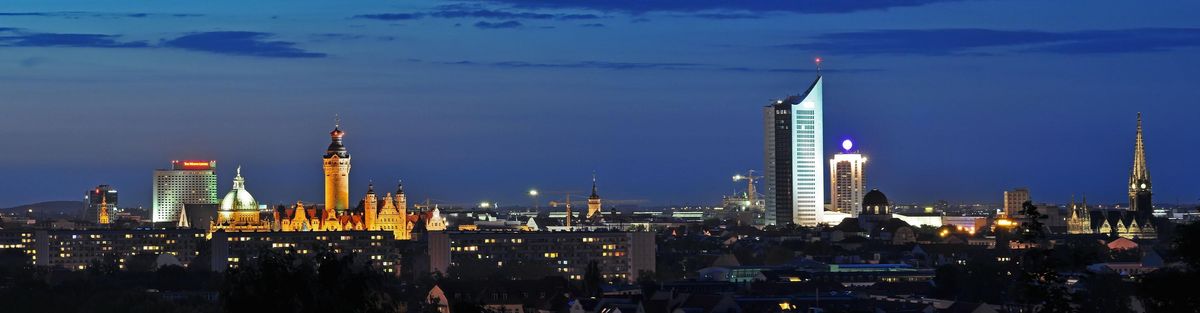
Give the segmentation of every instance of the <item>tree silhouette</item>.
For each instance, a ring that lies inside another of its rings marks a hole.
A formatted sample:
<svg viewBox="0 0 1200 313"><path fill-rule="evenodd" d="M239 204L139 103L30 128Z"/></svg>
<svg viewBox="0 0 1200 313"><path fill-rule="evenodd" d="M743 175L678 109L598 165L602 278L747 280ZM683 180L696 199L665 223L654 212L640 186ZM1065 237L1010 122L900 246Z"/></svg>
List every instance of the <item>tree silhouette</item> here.
<svg viewBox="0 0 1200 313"><path fill-rule="evenodd" d="M603 282L598 262L592 259L588 264L583 277L583 287L585 295L594 297L598 297L602 293L601 289Z"/></svg>
<svg viewBox="0 0 1200 313"><path fill-rule="evenodd" d="M1029 310L1035 312L1058 313L1075 312L1071 306L1071 295L1066 285L1066 280L1058 272L1059 262L1054 256L1054 251L1049 246L1046 237L1046 225L1041 221L1047 218L1031 201L1027 201L1022 204L1021 214L1025 217L1020 225L1019 241L1033 245L1024 252L1022 256L1020 280L1022 284L1021 298Z"/></svg>
<svg viewBox="0 0 1200 313"><path fill-rule="evenodd" d="M1137 295L1148 312L1193 312L1200 307L1200 295L1194 291L1194 285L1196 281L1200 281L1200 240L1200 222L1175 227L1176 234L1173 249L1174 254L1185 264L1184 268L1169 267L1156 270L1140 278L1137 289Z"/></svg>

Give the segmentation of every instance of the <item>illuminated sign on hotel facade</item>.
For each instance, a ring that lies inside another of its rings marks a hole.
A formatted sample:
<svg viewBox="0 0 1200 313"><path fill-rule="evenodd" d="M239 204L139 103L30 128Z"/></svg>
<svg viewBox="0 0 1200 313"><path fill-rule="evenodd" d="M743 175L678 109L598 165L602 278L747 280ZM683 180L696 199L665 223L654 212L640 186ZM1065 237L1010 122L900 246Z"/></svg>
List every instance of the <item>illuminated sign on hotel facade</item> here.
<svg viewBox="0 0 1200 313"><path fill-rule="evenodd" d="M157 169L154 173L152 208L152 222L176 222L185 204L209 204L213 205L218 204L215 172L216 166L216 160L172 160L172 169Z"/></svg>

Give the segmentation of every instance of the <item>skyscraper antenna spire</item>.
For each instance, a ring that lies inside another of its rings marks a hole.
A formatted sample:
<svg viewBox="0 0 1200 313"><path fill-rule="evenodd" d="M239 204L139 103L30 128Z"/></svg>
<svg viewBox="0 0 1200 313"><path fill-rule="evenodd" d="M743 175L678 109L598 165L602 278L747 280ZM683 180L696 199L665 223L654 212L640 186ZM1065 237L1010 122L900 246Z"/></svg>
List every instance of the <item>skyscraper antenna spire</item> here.
<svg viewBox="0 0 1200 313"><path fill-rule="evenodd" d="M819 56L818 56L814 58L814 62L816 67L817 74L820 75L821 75L822 67L821 68L822 62L822 58Z"/></svg>

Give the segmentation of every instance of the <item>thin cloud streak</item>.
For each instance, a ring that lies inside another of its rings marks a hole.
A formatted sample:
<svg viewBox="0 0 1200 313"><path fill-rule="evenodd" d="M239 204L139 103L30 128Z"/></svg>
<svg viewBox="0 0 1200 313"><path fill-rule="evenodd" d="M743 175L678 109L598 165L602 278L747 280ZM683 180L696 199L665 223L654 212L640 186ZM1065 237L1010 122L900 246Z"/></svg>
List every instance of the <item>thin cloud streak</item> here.
<svg viewBox="0 0 1200 313"><path fill-rule="evenodd" d="M565 63L546 63L515 61L483 62L462 60L450 62L428 62L434 64L495 67L500 68L531 69L591 69L614 70L682 70L769 73L814 73L816 69L778 68L765 68L722 66L710 64L696 63L656 62L623 62L601 61L585 61ZM825 69L824 72L840 72L847 73L880 71L876 69ZM420 60L407 60L411 62L424 62Z"/></svg>
<svg viewBox="0 0 1200 313"><path fill-rule="evenodd" d="M873 30L869 31L831 33L814 36L810 42L784 45L779 47L816 51L823 53L846 55L928 55L933 56L956 55L987 55L1020 52L1039 52L1063 54L1094 54L1162 51L1200 46L1200 28L1140 28L1131 29L1058 32L1023 30L962 29Z"/></svg>

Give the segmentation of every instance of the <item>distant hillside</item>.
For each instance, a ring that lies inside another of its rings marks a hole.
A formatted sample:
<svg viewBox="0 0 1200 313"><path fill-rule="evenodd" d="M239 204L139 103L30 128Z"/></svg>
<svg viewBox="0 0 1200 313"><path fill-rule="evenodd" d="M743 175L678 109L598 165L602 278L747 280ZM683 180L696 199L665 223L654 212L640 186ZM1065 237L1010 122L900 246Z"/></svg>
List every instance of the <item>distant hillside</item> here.
<svg viewBox="0 0 1200 313"><path fill-rule="evenodd" d="M65 215L72 216L80 214L84 204L80 201L47 201L31 204L21 205L14 207L0 209L1 213L10 213L23 212L29 209L33 209L35 214L39 216L56 215Z"/></svg>

